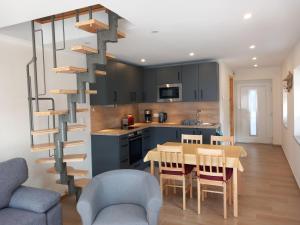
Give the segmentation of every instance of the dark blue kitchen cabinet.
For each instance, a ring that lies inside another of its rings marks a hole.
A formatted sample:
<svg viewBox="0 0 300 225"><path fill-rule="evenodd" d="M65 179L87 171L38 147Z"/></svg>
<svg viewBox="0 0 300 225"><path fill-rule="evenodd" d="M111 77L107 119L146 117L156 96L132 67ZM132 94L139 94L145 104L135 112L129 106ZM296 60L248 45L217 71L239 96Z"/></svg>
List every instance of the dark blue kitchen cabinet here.
<svg viewBox="0 0 300 225"><path fill-rule="evenodd" d="M199 69L198 64L191 64L193 65L188 65L182 66L182 100L185 102L190 102L197 101L199 100L198 93L198 67Z"/></svg>
<svg viewBox="0 0 300 225"><path fill-rule="evenodd" d="M198 80L199 90L198 96L200 101L218 101L219 99L219 64L216 62L207 62L203 63L199 63L199 78Z"/></svg>
<svg viewBox="0 0 300 225"><path fill-rule="evenodd" d="M105 67L107 74L106 76L100 76L96 77L96 83L90 85L90 89L97 90L97 95L91 95L90 98L91 105L102 105L125 104L142 102L143 84L143 71L141 67L136 66L113 60L109 60Z"/></svg>
<svg viewBox="0 0 300 225"><path fill-rule="evenodd" d="M154 133L153 139L154 138L156 144L162 144L166 142L179 142L180 140L180 130L179 128L169 127L156 127L155 126L153 134Z"/></svg>
<svg viewBox="0 0 300 225"><path fill-rule="evenodd" d="M169 67L165 67L157 68L157 85L167 84L180 83L181 83L181 66L171 66Z"/></svg>
<svg viewBox="0 0 300 225"><path fill-rule="evenodd" d="M210 144L210 139L211 135L216 135L217 131L215 128L181 128L180 131L180 137L182 134L195 135L202 135L203 137L203 144ZM181 141L181 136L180 139Z"/></svg>
<svg viewBox="0 0 300 225"><path fill-rule="evenodd" d="M143 80L143 102L149 103L152 102L156 102L157 100L157 80L156 82L157 74L157 70L155 69L144 69Z"/></svg>
<svg viewBox="0 0 300 225"><path fill-rule="evenodd" d="M120 136L98 135L91 135L92 151L92 172L93 176L95 176L106 171L118 169L122 169L129 168L129 147L128 140L127 136Z"/></svg>

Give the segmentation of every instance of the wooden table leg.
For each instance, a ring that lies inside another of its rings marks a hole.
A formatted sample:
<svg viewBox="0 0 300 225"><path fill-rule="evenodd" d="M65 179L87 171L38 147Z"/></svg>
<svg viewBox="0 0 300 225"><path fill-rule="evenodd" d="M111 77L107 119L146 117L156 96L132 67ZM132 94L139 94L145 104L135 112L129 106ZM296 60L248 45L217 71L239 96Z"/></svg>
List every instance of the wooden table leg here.
<svg viewBox="0 0 300 225"><path fill-rule="evenodd" d="M234 217L238 217L238 182L237 177L238 175L237 168L233 168L233 183L232 181L233 187L233 199L234 213Z"/></svg>
<svg viewBox="0 0 300 225"><path fill-rule="evenodd" d="M151 175L155 176L154 175L154 162L152 159L150 162L150 171Z"/></svg>

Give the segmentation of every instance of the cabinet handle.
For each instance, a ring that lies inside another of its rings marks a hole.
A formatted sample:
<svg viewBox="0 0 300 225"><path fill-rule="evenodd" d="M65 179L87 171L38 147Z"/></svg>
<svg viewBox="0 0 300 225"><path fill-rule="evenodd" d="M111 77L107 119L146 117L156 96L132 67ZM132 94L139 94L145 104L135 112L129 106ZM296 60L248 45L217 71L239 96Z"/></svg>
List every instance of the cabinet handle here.
<svg viewBox="0 0 300 225"><path fill-rule="evenodd" d="M197 100L197 92L198 91L194 90L194 99Z"/></svg>
<svg viewBox="0 0 300 225"><path fill-rule="evenodd" d="M178 139L178 130L176 130L176 139Z"/></svg>
<svg viewBox="0 0 300 225"><path fill-rule="evenodd" d="M180 72L178 72L178 81L180 81Z"/></svg>
<svg viewBox="0 0 300 225"><path fill-rule="evenodd" d="M203 99L203 90L202 89L200 90L201 100Z"/></svg>

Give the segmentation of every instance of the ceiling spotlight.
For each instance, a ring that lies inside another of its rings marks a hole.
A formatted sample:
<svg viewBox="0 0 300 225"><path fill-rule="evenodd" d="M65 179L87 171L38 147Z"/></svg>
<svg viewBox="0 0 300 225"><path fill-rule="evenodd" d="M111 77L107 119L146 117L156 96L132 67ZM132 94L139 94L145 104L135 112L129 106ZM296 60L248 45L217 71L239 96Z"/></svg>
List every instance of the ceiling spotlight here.
<svg viewBox="0 0 300 225"><path fill-rule="evenodd" d="M252 18L252 14L250 13L246 13L246 15L245 13L243 17L245 21L246 20L247 20Z"/></svg>
<svg viewBox="0 0 300 225"><path fill-rule="evenodd" d="M194 56L196 54L194 52L190 52L189 55L190 56Z"/></svg>
<svg viewBox="0 0 300 225"><path fill-rule="evenodd" d="M257 47L254 45L249 46L250 49L255 49Z"/></svg>
<svg viewBox="0 0 300 225"><path fill-rule="evenodd" d="M252 65L256 68L258 67L258 64L256 64Z"/></svg>
<svg viewBox="0 0 300 225"><path fill-rule="evenodd" d="M252 59L253 61L257 60L257 57L253 57Z"/></svg>
<svg viewBox="0 0 300 225"><path fill-rule="evenodd" d="M143 63L146 62L146 61L143 57L140 61Z"/></svg>
<svg viewBox="0 0 300 225"><path fill-rule="evenodd" d="M156 34L160 32L156 30L152 30L154 31L151 31L151 33Z"/></svg>

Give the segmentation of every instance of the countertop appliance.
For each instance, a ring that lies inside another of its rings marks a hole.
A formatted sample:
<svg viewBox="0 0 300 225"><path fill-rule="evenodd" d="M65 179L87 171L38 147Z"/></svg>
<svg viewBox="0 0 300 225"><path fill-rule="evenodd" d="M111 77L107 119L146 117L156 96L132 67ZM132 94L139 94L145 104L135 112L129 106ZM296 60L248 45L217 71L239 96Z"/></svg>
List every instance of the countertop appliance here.
<svg viewBox="0 0 300 225"><path fill-rule="evenodd" d="M182 84L180 83L176 83L174 84L167 84L159 85L157 88L157 102L175 102L182 101Z"/></svg>
<svg viewBox="0 0 300 225"><path fill-rule="evenodd" d="M122 129L128 129L132 126L134 125L134 118L132 114L128 114L128 115L123 118L122 117L121 125Z"/></svg>
<svg viewBox="0 0 300 225"><path fill-rule="evenodd" d="M167 113L163 112L159 112L159 123L163 123L167 121Z"/></svg>
<svg viewBox="0 0 300 225"><path fill-rule="evenodd" d="M144 112L144 118L146 123L148 123L152 122L152 110L148 109L145 109Z"/></svg>

